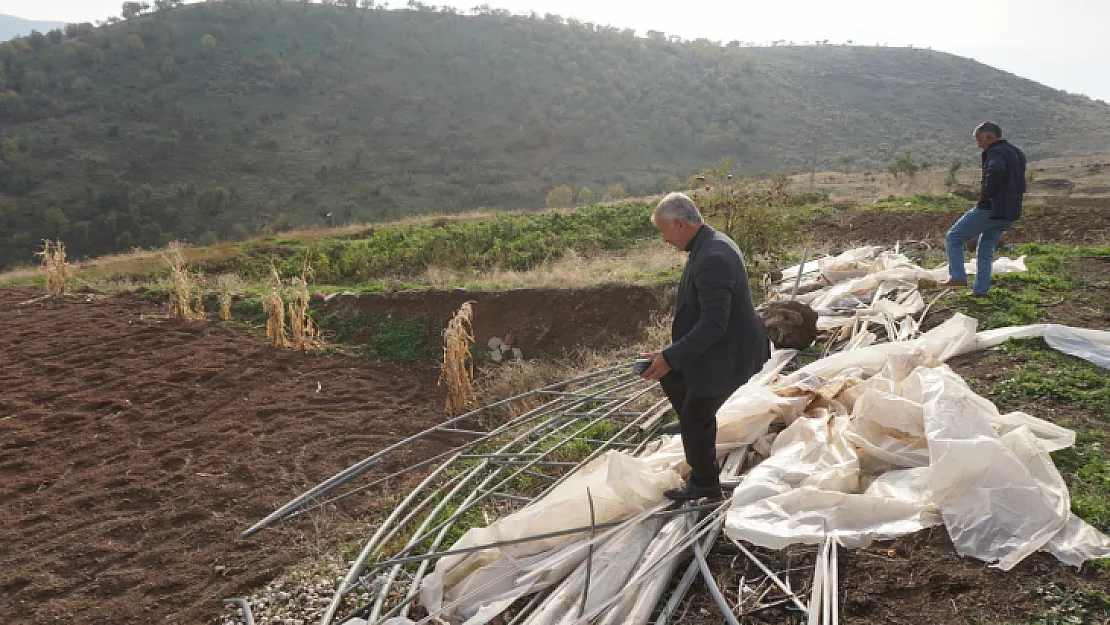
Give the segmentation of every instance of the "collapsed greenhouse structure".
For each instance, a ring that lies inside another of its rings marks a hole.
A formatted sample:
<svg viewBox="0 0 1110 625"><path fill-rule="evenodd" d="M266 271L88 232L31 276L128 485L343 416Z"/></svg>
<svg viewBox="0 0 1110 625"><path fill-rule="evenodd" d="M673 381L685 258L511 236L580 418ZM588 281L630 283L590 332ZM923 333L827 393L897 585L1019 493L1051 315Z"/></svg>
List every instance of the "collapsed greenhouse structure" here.
<svg viewBox="0 0 1110 625"><path fill-rule="evenodd" d="M945 364L951 358L1018 338L1042 337L1053 348L1110 369L1110 332L1045 324L978 331L976 319L959 314L922 333L930 307L917 286L947 276L945 267L926 271L897 248L865 247L787 268L771 297L806 302L818 315L820 354L801 364L797 350L777 349L762 372L735 392L718 412L717 452L728 496L724 501L677 507L664 499L663 491L680 485L687 470L680 438L657 433L670 408L656 384L641 380L627 362L513 397L450 420L370 456L289 502L245 532L249 535L393 479L398 473L366 479L372 468L423 437L446 433L466 438L465 444L403 469L429 471L367 539L328 603L315 615L320 623L610 624L668 622L700 574L727 622L737 623L738 610L791 609L813 624L838 622L837 552L943 525L957 551L1007 571L1035 551L1047 551L1069 566L1110 556L1110 539L1071 513L1068 489L1048 454L1075 444L1073 431L1023 412L1002 413ZM705 557L721 539L733 543L756 574L741 585L739 604L724 597L710 573ZM803 576L769 553L797 544L816 546L816 565ZM1024 271L1023 258L996 260L996 273ZM243 604L242 619L250 623L250 605Z"/></svg>

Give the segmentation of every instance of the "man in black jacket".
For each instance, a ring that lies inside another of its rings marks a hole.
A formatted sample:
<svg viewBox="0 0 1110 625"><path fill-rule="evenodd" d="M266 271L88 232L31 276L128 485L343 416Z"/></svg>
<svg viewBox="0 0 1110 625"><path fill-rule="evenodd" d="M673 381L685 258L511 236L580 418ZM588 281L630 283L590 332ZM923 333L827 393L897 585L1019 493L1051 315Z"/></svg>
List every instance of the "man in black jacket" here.
<svg viewBox="0 0 1110 625"><path fill-rule="evenodd" d="M667 490L667 497L678 502L721 495L716 458L716 412L734 391L760 370L770 357L771 347L762 321L755 310L749 289L748 276L741 252L731 239L706 224L694 203L682 193L672 193L665 197L654 210L653 222L661 231L666 242L689 255L678 289L672 332L672 344L661 352L644 355L653 361L641 376L650 380L658 380L679 417L678 423L687 462L692 469L684 488Z"/></svg>
<svg viewBox="0 0 1110 625"><path fill-rule="evenodd" d="M964 262L964 246L969 239L978 235L976 276L972 292L973 297L984 297L989 292L994 252L1004 232L1011 229L1021 215L1022 201L1026 188L1026 157L1022 151L1002 138L1002 131L996 123L984 122L975 129L974 136L982 152L982 175L980 199L977 205L963 216L947 233L946 240L950 279L939 284L945 287L968 286Z"/></svg>

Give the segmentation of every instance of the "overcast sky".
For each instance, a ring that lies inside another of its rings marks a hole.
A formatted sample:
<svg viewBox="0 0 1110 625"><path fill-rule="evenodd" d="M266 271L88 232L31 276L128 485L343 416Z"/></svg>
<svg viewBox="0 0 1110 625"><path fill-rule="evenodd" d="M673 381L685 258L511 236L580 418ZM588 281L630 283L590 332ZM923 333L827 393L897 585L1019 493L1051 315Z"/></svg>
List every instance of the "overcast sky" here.
<svg viewBox="0 0 1110 625"><path fill-rule="evenodd" d="M647 0L499 0L488 4L515 12L549 12L586 21L636 29L641 35L651 28L688 39L704 37L725 42L732 40L763 42L781 39L798 42L816 40L928 47L968 57L1060 89L1110 101L1110 0L929 0L914 3L884 0L687 0L682 2ZM71 21L94 21L119 13L122 0L0 0L0 12L31 19ZM484 3L480 0L462 1L447 2L463 9ZM392 6L403 6L406 0L392 0Z"/></svg>

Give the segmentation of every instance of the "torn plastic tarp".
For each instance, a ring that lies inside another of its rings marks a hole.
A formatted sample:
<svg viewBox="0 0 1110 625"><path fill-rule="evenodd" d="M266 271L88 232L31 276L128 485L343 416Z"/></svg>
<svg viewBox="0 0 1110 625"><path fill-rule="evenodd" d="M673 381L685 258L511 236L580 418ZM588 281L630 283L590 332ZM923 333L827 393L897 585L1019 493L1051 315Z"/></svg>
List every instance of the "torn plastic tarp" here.
<svg viewBox="0 0 1110 625"><path fill-rule="evenodd" d="M1027 268L1024 261L1026 256L1022 255L1016 259L1012 259L1005 257L1001 257L995 260L992 264L992 275L997 275L1016 272L1026 272ZM947 280L950 276L947 263L931 270L931 272L935 280L940 281ZM977 259L973 258L965 264L965 275L973 275L977 274Z"/></svg>
<svg viewBox="0 0 1110 625"><path fill-rule="evenodd" d="M846 546L861 546L881 538L893 538L944 521L958 551L1009 569L1031 552L1044 548L1072 566L1092 557L1110 557L1110 540L1070 513L1067 487L1047 454L1074 444L1074 432L1020 412L1000 415L991 402L971 391L961 378L938 361L1013 338L1042 336L1066 347L1068 352L1097 362L1110 342L1110 333L1046 325L994 330L975 334L975 321L959 314L917 340L869 347L825 358L777 382L771 390L792 395L807 391L812 403L806 413L778 435L769 458L749 472L735 492L725 529L731 537L775 549L794 543L816 544L833 534ZM834 416L826 408L814 409L821 402L848 408L852 417ZM822 479L835 467L836 480Z"/></svg>
<svg viewBox="0 0 1110 625"><path fill-rule="evenodd" d="M577 621L582 605L583 590L586 580L587 561L591 565L589 589L586 595L585 611L591 611L607 601L619 592L643 558L645 551L659 530L661 522L656 516L618 531L594 552L594 557L581 563L543 602L535 612L525 621L525 625L569 625Z"/></svg>
<svg viewBox="0 0 1110 625"><path fill-rule="evenodd" d="M591 525L589 497L593 499L596 523L602 523L632 517L662 502L664 490L682 485L677 470L610 450L557 487L543 499L542 505L531 505L486 527L470 529L451 549L459 549ZM488 622L519 597L559 582L563 577L526 578L507 574L519 567L517 560L543 552L566 542L565 536L442 558L421 586L421 602L431 614L436 614L448 603L452 607L444 613L457 622L465 621L470 625Z"/></svg>
<svg viewBox="0 0 1110 625"><path fill-rule="evenodd" d="M1002 328L980 332L977 338L977 349L990 348L1012 339L1043 338L1048 345L1061 352L1087 360L1104 368L1110 369L1110 332L1097 330L1077 328L1055 324L1036 324L1026 326Z"/></svg>
<svg viewBox="0 0 1110 625"><path fill-rule="evenodd" d="M679 563L679 558L669 558L652 577L633 592L621 593L621 599L604 613L596 622L600 625L623 625L629 623L642 623L647 622L660 598L670 583L675 570ZM641 563L630 577L635 580L670 554L681 541L687 529L687 519L682 516L676 516L665 523L648 548Z"/></svg>
<svg viewBox="0 0 1110 625"><path fill-rule="evenodd" d="M917 291L917 285L921 280L938 281L948 278L947 264L929 271L914 263L905 255L870 246L849 250L835 257L827 257L817 261L823 281L830 285L823 288L806 290L796 298L819 313L818 328L824 332L837 329L850 330L858 318L871 319L887 316L894 322L919 313L924 309L924 303ZM994 261L991 269L994 274L1026 271L1023 256L1016 259L1003 257ZM906 323L891 336L899 340L907 338L916 330L916 324ZM974 275L976 264L974 259L966 265L968 272Z"/></svg>

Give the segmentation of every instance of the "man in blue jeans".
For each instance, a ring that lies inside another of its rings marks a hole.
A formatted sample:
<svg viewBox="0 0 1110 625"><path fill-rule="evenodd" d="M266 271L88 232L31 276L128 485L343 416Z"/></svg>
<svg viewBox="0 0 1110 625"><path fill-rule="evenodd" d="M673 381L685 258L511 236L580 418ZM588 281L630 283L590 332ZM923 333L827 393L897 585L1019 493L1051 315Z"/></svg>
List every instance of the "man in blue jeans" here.
<svg viewBox="0 0 1110 625"><path fill-rule="evenodd" d="M968 285L964 261L964 245L970 239L978 234L977 255L977 270L971 296L984 297L989 292L994 252L1004 232L1012 228L1021 214L1023 196L1026 190L1026 157L1022 151L1002 138L1002 131L996 123L984 122L975 129L974 137L982 151L982 175L980 199L976 206L961 217L947 233L946 242L950 279L939 284L943 287L960 287Z"/></svg>

